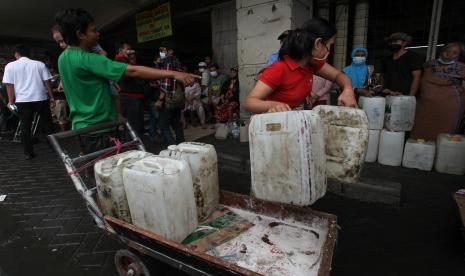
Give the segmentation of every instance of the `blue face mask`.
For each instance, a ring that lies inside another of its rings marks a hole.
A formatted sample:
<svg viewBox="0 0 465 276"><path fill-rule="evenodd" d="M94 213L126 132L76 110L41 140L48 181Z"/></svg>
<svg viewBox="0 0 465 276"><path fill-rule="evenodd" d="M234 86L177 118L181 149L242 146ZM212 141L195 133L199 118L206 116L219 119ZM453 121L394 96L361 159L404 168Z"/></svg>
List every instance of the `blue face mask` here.
<svg viewBox="0 0 465 276"><path fill-rule="evenodd" d="M438 58L438 62L444 65L450 65L455 63L457 61L455 60L446 61L441 58Z"/></svg>
<svg viewBox="0 0 465 276"><path fill-rule="evenodd" d="M166 53L164 52L159 52L160 57L161 59L165 59L166 57Z"/></svg>
<svg viewBox="0 0 465 276"><path fill-rule="evenodd" d="M360 57L356 56L351 59L353 59L353 63L357 65L360 65L365 63L366 61L366 57Z"/></svg>
<svg viewBox="0 0 465 276"><path fill-rule="evenodd" d="M217 77L218 73L215 71L211 71L210 74L211 77Z"/></svg>

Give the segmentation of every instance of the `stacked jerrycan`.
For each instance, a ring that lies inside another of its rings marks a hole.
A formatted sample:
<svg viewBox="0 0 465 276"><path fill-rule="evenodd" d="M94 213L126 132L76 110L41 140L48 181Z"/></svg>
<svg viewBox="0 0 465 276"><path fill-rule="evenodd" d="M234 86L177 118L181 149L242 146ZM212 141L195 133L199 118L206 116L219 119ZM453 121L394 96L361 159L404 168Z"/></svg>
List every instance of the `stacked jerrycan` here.
<svg viewBox="0 0 465 276"><path fill-rule="evenodd" d="M323 123L325 136L326 168L327 177L348 183L354 183L358 181L362 170L368 144L369 129L368 127L369 123L366 114L363 110L353 108L324 105L319 105L312 110L319 115Z"/></svg>
<svg viewBox="0 0 465 276"><path fill-rule="evenodd" d="M443 173L461 175L465 174L465 136L461 135L439 134L437 140L437 154L435 164L435 168L438 172Z"/></svg>
<svg viewBox="0 0 465 276"><path fill-rule="evenodd" d="M400 166L402 162L405 138L405 132L409 131L413 128L416 104L416 100L414 96L387 96L386 99L385 126L381 133L380 140L378 157L378 161L380 164L394 166Z"/></svg>
<svg viewBox="0 0 465 276"><path fill-rule="evenodd" d="M381 129L383 128L384 122L386 103L386 99L383 97L365 97L361 96L359 99L359 105L365 112L367 116L369 124L369 131L368 146L366 155L365 160L367 162L376 162L378 155L379 144Z"/></svg>
<svg viewBox="0 0 465 276"><path fill-rule="evenodd" d="M219 206L219 189L218 176L217 155L214 147L211 145L193 142L186 142L178 145L169 146L168 149L160 152L160 156L168 156L179 159L183 159L188 163L191 172L197 210L198 220L202 221L208 217Z"/></svg>
<svg viewBox="0 0 465 276"><path fill-rule="evenodd" d="M170 157L150 156L134 163L131 167L127 167L123 169L123 179L128 203L131 213L133 224L163 236L174 241L180 242L196 229L198 224L197 211L194 195L191 172L186 161Z"/></svg>
<svg viewBox="0 0 465 276"><path fill-rule="evenodd" d="M405 146L403 159L402 166L408 168L415 168L421 170L427 171L431 171L433 167L436 147L434 142L426 141L422 139L415 139L409 138L406 143Z"/></svg>
<svg viewBox="0 0 465 276"><path fill-rule="evenodd" d="M253 195L260 199L303 206L311 204L324 195L326 191L326 161L324 147L324 138L322 130L323 126L320 118L314 111L291 111L285 112L262 114L253 116L250 123L249 133L252 191Z"/></svg>
<svg viewBox="0 0 465 276"><path fill-rule="evenodd" d="M123 220L129 223L132 222L123 182L123 168L132 166L136 162L152 154L142 151L133 151L128 151L99 161L94 165L94 169L97 189L97 197L103 214L112 216Z"/></svg>

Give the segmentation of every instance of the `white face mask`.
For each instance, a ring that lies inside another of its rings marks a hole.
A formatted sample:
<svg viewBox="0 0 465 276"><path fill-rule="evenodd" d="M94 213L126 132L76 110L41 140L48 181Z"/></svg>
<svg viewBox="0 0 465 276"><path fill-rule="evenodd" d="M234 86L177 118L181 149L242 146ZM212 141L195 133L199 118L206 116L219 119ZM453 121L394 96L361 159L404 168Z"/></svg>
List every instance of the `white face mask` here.
<svg viewBox="0 0 465 276"><path fill-rule="evenodd" d="M357 56L353 57L353 63L357 65L364 64L366 61L366 57L360 57Z"/></svg>
<svg viewBox="0 0 465 276"><path fill-rule="evenodd" d="M199 68L199 72L203 73L205 70L205 68Z"/></svg>
<svg viewBox="0 0 465 276"><path fill-rule="evenodd" d="M165 59L166 57L166 53L164 52L160 52L159 54L161 59Z"/></svg>

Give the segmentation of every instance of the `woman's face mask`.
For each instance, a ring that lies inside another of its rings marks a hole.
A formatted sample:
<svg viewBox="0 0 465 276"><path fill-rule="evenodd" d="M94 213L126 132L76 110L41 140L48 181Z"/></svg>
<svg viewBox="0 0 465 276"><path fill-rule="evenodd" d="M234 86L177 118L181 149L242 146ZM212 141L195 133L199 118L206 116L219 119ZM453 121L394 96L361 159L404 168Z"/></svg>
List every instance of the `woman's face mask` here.
<svg viewBox="0 0 465 276"><path fill-rule="evenodd" d="M166 57L166 53L165 52L161 52L160 50L159 55L161 59L165 59Z"/></svg>
<svg viewBox="0 0 465 276"><path fill-rule="evenodd" d="M449 60L445 60L441 58L438 58L438 62L444 65L451 65L455 63L456 61L456 59Z"/></svg>
<svg viewBox="0 0 465 276"><path fill-rule="evenodd" d="M217 77L218 74L217 71L211 71L210 74L211 77Z"/></svg>
<svg viewBox="0 0 465 276"><path fill-rule="evenodd" d="M353 59L353 63L357 65L365 64L366 60L366 57L362 57L356 56L351 59Z"/></svg>
<svg viewBox="0 0 465 276"><path fill-rule="evenodd" d="M199 72L203 73L205 70L205 68L199 68Z"/></svg>
<svg viewBox="0 0 465 276"><path fill-rule="evenodd" d="M312 64L317 65L323 63L325 63L330 53L330 49L327 45L327 44L322 42L323 45L325 49L324 48L325 54L321 57L316 57L312 56L311 63Z"/></svg>

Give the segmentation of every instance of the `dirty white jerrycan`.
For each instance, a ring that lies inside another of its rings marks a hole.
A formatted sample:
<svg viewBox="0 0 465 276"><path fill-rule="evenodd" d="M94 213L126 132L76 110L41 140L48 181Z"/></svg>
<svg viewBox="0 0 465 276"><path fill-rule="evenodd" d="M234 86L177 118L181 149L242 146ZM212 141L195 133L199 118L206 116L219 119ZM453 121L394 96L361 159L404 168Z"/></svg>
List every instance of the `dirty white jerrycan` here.
<svg viewBox="0 0 465 276"><path fill-rule="evenodd" d="M435 168L437 172L443 173L461 175L465 174L465 136L461 135L439 134L437 140L437 154L435 164Z"/></svg>
<svg viewBox="0 0 465 276"><path fill-rule="evenodd" d="M185 160L188 164L191 172L195 198L197 208L198 220L202 221L215 211L219 204L219 191L218 172L217 155L214 146L208 144L192 142L185 142L178 145L170 145L167 150L161 151L159 155L162 156L169 156L171 157Z"/></svg>
<svg viewBox="0 0 465 276"><path fill-rule="evenodd" d="M377 130L381 130L383 128L384 122L386 103L386 99L383 97L367 97L361 96L359 99L359 106L366 112L369 123L369 129Z"/></svg>
<svg viewBox="0 0 465 276"><path fill-rule="evenodd" d="M110 215L125 221L131 223L131 218L123 183L123 168L132 166L136 162L153 154L143 151L138 151L134 150L118 154L99 161L94 165L94 170L99 204L103 214Z"/></svg>
<svg viewBox="0 0 465 276"><path fill-rule="evenodd" d="M422 139L418 139L408 138L405 145L402 166L408 168L413 168L426 171L431 171L433 167L436 148L435 143L426 141Z"/></svg>
<svg viewBox="0 0 465 276"><path fill-rule="evenodd" d="M312 204L326 193L326 177L324 143L321 120L317 114L311 111L291 111L254 115L250 121L249 133L252 191L253 195L261 199L304 206Z"/></svg>
<svg viewBox="0 0 465 276"><path fill-rule="evenodd" d="M354 183L358 181L363 166L368 144L368 120L366 114L363 110L354 108L323 105L319 105L312 110L319 115L323 123L324 128L326 151L326 169L327 177L348 183Z"/></svg>
<svg viewBox="0 0 465 276"><path fill-rule="evenodd" d="M393 131L408 131L412 130L414 123L416 104L416 98L413 96L387 96L386 99L385 124L386 129Z"/></svg>
<svg viewBox="0 0 465 276"><path fill-rule="evenodd" d="M383 165L396 166L400 166L402 162L403 151L404 147L405 137L405 132L395 132L384 129L381 132L380 138L378 158L378 163Z"/></svg>
<svg viewBox="0 0 465 276"><path fill-rule="evenodd" d="M133 224L153 232L173 241L180 242L198 227L197 211L195 203L192 179L189 167L186 161L168 157L151 156L137 162L130 168L123 169L123 179L128 202L131 213Z"/></svg>
<svg viewBox="0 0 465 276"><path fill-rule="evenodd" d="M379 142L381 130L372 130L370 129L369 131L368 146L366 155L365 160L365 162L376 162L378 156Z"/></svg>

